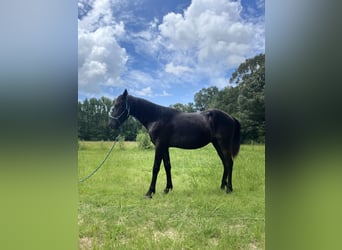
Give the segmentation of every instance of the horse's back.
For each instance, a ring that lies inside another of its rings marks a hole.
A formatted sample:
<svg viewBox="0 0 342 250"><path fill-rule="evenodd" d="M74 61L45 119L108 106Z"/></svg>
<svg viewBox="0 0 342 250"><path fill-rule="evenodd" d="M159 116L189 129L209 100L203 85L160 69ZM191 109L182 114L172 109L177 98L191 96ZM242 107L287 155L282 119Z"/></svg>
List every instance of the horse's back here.
<svg viewBox="0 0 342 250"><path fill-rule="evenodd" d="M177 114L173 119L173 126L187 133L199 132L211 134L213 137L217 132L221 133L224 131L230 131L234 130L235 122L234 118L223 111L218 109L211 109L204 111L200 112L190 113L182 112Z"/></svg>

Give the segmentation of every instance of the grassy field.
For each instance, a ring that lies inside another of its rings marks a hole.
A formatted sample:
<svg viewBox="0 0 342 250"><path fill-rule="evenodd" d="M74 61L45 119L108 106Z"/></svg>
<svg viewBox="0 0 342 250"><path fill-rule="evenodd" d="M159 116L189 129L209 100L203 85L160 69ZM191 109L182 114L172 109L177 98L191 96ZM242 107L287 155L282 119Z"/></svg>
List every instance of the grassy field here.
<svg viewBox="0 0 342 250"><path fill-rule="evenodd" d="M79 209L78 213L79 235L79 249L265 249L265 149L264 145L242 145L239 155L235 160L233 175L233 183L234 193L227 195L220 187L223 170L221 162L213 146L209 145L201 149L193 150L170 149L170 154L172 170L173 190L167 195L162 194L166 184L165 172L162 164L157 181L156 192L152 199L144 199L144 195L148 189L151 179L152 165L154 157L154 150L140 150L135 142L127 142L116 146L107 161L97 173L85 182L79 184ZM86 176L102 161L111 146L111 142L79 142L78 160L79 178Z"/></svg>

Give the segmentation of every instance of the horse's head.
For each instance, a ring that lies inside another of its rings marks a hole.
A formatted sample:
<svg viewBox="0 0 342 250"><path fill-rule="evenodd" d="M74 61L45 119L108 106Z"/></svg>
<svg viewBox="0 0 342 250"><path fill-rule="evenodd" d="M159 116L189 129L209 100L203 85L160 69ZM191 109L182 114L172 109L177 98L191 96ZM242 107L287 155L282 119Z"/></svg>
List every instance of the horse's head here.
<svg viewBox="0 0 342 250"><path fill-rule="evenodd" d="M114 129L116 129L120 127L120 125L126 121L130 114L130 109L128 101L128 93L126 89L125 90L122 95L118 96L114 101L109 113L109 122L108 126Z"/></svg>

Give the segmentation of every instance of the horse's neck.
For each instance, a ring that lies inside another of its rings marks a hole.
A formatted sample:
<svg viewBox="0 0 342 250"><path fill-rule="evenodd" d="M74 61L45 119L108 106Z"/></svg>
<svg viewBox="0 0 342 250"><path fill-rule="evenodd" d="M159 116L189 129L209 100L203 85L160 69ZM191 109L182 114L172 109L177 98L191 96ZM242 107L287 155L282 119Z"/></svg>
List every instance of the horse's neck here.
<svg viewBox="0 0 342 250"><path fill-rule="evenodd" d="M161 106L152 103L142 99L131 96L129 96L130 110L131 115L134 117L148 129L148 126L155 121L159 119L160 112Z"/></svg>

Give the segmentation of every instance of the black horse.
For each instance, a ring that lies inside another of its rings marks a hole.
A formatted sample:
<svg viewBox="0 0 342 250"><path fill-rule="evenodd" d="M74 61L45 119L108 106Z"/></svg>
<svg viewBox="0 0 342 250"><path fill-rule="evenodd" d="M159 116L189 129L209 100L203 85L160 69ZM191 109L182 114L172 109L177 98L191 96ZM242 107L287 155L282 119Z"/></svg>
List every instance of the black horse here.
<svg viewBox="0 0 342 250"><path fill-rule="evenodd" d="M169 147L174 147L186 149L194 149L202 147L211 142L214 146L223 164L224 168L221 185L221 189L226 188L226 192L229 193L233 191L232 182L233 158L238 154L240 146L240 124L238 120L230 116L224 112L216 109L195 113L189 113L181 112L171 108L163 107L145 100L128 95L127 90L114 101L114 104L109 113L109 127L116 129L131 115L141 122L147 130L155 147L155 157L153 167L151 184L145 196L150 199L155 192L157 177L160 167L161 161L163 160L166 173L167 183L163 193L167 193L173 188L171 176L171 167L169 153Z"/></svg>

